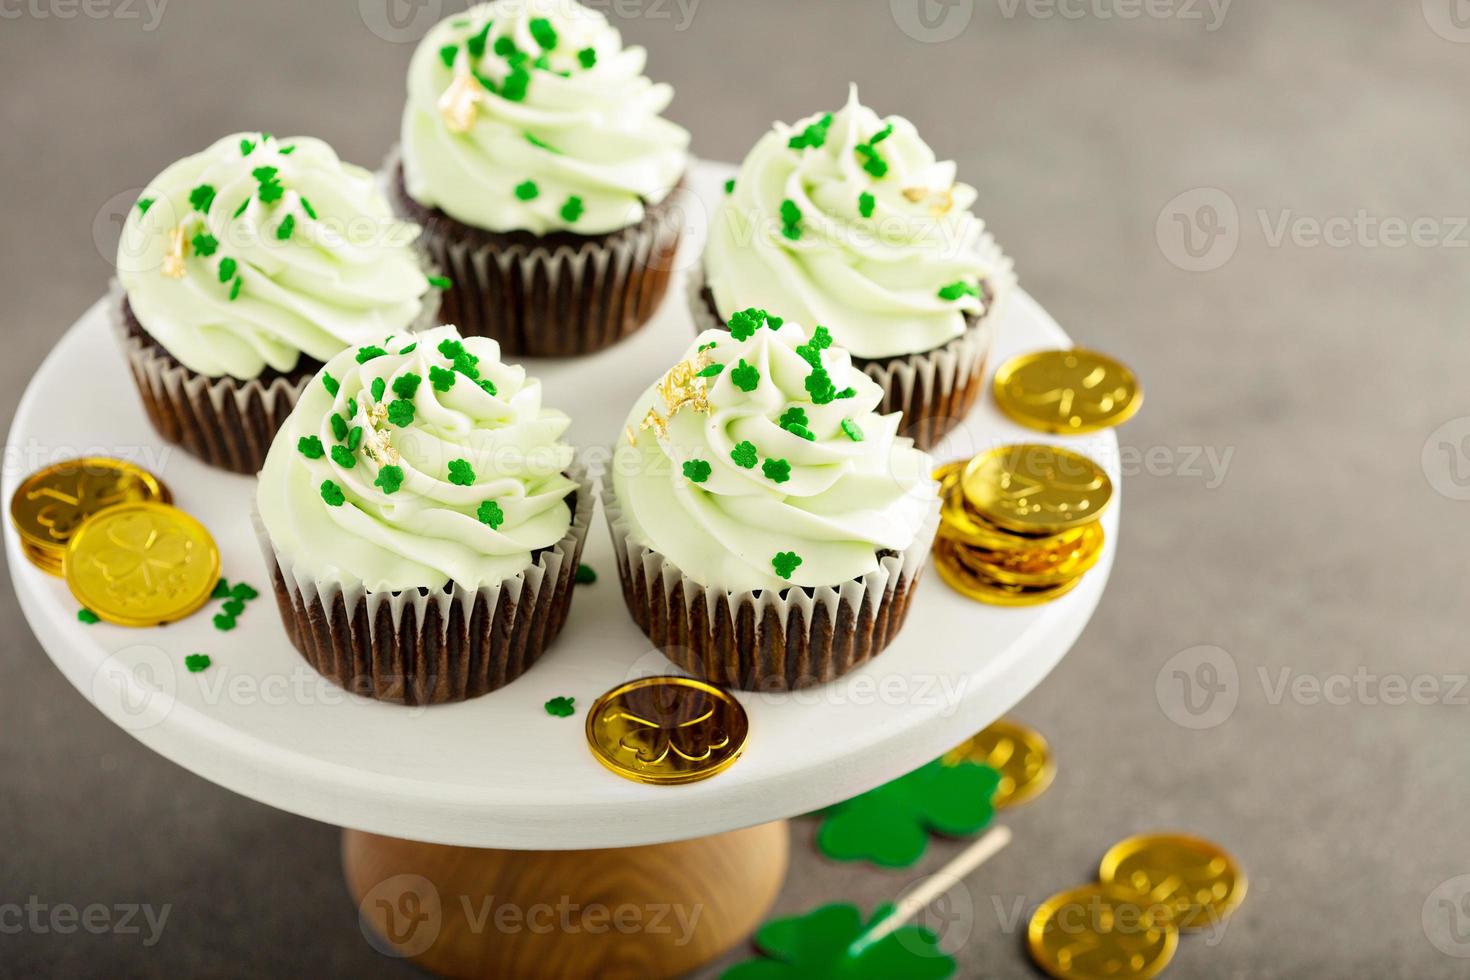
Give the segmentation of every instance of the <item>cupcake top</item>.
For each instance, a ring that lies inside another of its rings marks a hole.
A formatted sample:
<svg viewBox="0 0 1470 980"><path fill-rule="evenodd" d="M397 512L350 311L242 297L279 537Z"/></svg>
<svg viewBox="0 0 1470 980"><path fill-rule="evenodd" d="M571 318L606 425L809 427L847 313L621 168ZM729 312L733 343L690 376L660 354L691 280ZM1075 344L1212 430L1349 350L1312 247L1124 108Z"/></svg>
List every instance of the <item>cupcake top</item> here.
<svg viewBox="0 0 1470 980"><path fill-rule="evenodd" d="M150 183L128 216L118 248L118 277L137 320L177 361L200 375L249 380L271 368L284 374L296 369L302 353L322 363L367 338L408 330L420 316L431 285L412 246L419 229L395 220L371 172L342 162L328 144L313 138L278 139L262 132L226 136L204 151L173 164Z"/></svg>
<svg viewBox="0 0 1470 980"><path fill-rule="evenodd" d="M451 582L468 590L497 583L531 566L534 551L555 545L568 532L573 516L565 499L578 488L564 473L575 453L561 438L570 423L566 414L542 407L540 383L518 366L501 363L495 340L461 337L451 325L345 352L330 362L305 393L275 441L261 475L258 496L260 513L274 546L294 568L323 581L360 580L369 592L443 588Z"/></svg>
<svg viewBox="0 0 1470 980"><path fill-rule="evenodd" d="M664 200L686 171L689 133L660 116L672 98L672 89L645 77L646 49L623 46L620 35L603 14L568 0L502 0L474 7L435 26L421 43L410 65L407 102L402 127L402 154L407 192L422 205L439 208L462 223L497 232L524 230L539 234L562 230L594 236L640 223L648 206Z"/></svg>
<svg viewBox="0 0 1470 980"><path fill-rule="evenodd" d="M751 304L781 310L801 322L827 324L837 344L861 358L882 358L930 351L963 334L970 319L985 311L978 283L992 273L976 249L984 224L969 211L977 196L973 187L957 182L954 162L940 162L909 121L895 116L883 120L859 102L855 85L845 107L786 126L779 123L754 146L714 218L704 262L706 280L722 317Z"/></svg>
<svg viewBox="0 0 1470 980"><path fill-rule="evenodd" d="M855 366L822 326L809 335L802 327L760 310L746 310L730 319L730 333L714 330L703 333L681 362L636 402L614 460L614 486L634 542L654 548L702 586L737 591L794 586L836 586L878 568L879 551L908 549L933 511L937 497L930 458L897 434L900 414L878 415L883 390Z"/></svg>

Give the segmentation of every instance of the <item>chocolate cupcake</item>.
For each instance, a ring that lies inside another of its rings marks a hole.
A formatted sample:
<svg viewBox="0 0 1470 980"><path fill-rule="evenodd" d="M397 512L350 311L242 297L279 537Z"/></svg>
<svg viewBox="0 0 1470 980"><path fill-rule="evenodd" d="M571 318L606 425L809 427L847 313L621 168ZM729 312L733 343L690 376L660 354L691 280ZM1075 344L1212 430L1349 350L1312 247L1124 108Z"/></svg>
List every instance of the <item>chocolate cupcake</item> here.
<svg viewBox="0 0 1470 980"><path fill-rule="evenodd" d="M277 438L260 477L255 522L289 638L317 672L350 691L379 700L416 705L463 701L505 686L529 669L558 635L566 618L593 505L591 490L562 437L571 420L541 405L541 386L519 367L502 363L494 340L462 337L451 326L346 352L331 361L309 386Z"/></svg>
<svg viewBox="0 0 1470 980"><path fill-rule="evenodd" d="M904 621L937 527L939 500L930 458L899 433L900 415L877 413L884 394L819 327L813 334L773 316L737 316L731 330L702 333L681 362L636 402L602 491L627 606L638 625L678 666L710 682L752 690L789 690L832 681L879 654L897 634Z"/></svg>
<svg viewBox="0 0 1470 980"><path fill-rule="evenodd" d="M117 285L110 305L115 327L149 419L161 435L214 466L245 474L258 472L274 437L306 384L329 359L368 338L409 331L433 318L438 296L412 244L419 229L395 219L371 172L342 162L327 144L312 138L275 139L266 133L234 134L168 168L149 185L127 219L119 244Z"/></svg>
<svg viewBox="0 0 1470 980"><path fill-rule="evenodd" d="M400 147L387 164L399 212L425 227L421 244L430 260L454 281L444 298L444 316L466 334L495 337L507 356L576 356L605 348L634 332L652 316L666 293L681 232L671 197L687 169L688 132L659 116L673 97L668 85L652 83L644 74L646 51L624 46L605 16L569 0L504 0L471 8L436 25L422 41L411 63Z"/></svg>
<svg viewBox="0 0 1470 980"><path fill-rule="evenodd" d="M723 326L734 313L750 308L778 310L804 323L826 325L836 342L883 391L882 412L902 411L905 431L922 448L931 448L971 410L983 387L985 362L998 321L1015 286L1013 266L971 211L976 190L956 180L955 163L939 161L905 118L881 118L859 103L855 86L839 112L815 115L790 126L779 124L754 146L714 217L701 268L690 277L689 300L698 331Z"/></svg>

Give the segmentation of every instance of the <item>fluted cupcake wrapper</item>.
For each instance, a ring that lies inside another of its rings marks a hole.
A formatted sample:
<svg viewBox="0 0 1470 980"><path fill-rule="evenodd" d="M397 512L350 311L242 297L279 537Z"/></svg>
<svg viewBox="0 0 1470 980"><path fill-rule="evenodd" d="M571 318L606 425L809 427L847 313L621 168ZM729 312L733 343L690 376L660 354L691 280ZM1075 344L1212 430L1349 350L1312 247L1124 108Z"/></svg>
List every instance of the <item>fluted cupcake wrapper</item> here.
<svg viewBox="0 0 1470 980"><path fill-rule="evenodd" d="M399 214L423 227L418 247L453 283L443 296L443 322L455 324L463 335L489 336L499 342L504 357L573 357L600 351L632 335L653 317L668 290L682 233L673 205L675 194L648 208L640 223L605 235L555 234L543 237L524 232L497 233L466 226L411 199L405 191L397 149L385 164L391 197Z"/></svg>
<svg viewBox="0 0 1470 980"><path fill-rule="evenodd" d="M929 450L969 414L983 390L986 362L999 324L1003 319L1017 285L1013 261L1005 255L987 231L978 242L977 251L991 272L984 281L990 301L983 315L971 321L967 330L949 343L927 352L879 359L855 358L855 363L884 390L884 399L877 411L881 413L903 412L904 424L901 433L913 439L919 448ZM686 282L686 297L697 332L725 328L708 298L702 260L692 269Z"/></svg>
<svg viewBox="0 0 1470 980"><path fill-rule="evenodd" d="M448 591L369 592L361 581L345 577L322 579L294 567L290 558L275 548L256 509L251 514L271 576L280 611L290 641L318 673L348 691L371 699L408 705L423 705L458 702L478 697L511 683L532 667L563 629L572 600L576 574L596 501L584 467L577 466L567 474L578 483L574 518L565 536L518 575L472 591L455 585Z"/></svg>
<svg viewBox="0 0 1470 980"><path fill-rule="evenodd" d="M705 681L742 690L778 692L811 687L837 680L880 654L901 630L940 521L938 503L911 546L899 554L882 557L876 570L838 585L806 589L732 591L701 586L660 553L631 539L632 527L623 514L609 475L601 481L601 494L626 604L631 615L647 636L676 666Z"/></svg>
<svg viewBox="0 0 1470 980"><path fill-rule="evenodd" d="M130 331L124 315L125 294L117 280L111 281L108 308L115 335L124 354L150 423L165 440L181 447L211 466L245 475L255 475L262 468L275 436L316 373L305 369L299 376L277 377L268 383L224 377L213 378L194 372ZM440 309L436 290L427 293L423 310L411 331L431 326Z"/></svg>

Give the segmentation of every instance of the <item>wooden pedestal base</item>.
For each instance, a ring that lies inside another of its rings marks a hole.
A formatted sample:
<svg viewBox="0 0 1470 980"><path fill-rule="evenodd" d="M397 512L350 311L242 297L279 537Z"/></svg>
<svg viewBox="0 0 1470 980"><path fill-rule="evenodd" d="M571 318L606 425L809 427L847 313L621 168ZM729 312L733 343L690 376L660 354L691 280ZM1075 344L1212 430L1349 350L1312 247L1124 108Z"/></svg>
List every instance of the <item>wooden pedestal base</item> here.
<svg viewBox="0 0 1470 980"><path fill-rule="evenodd" d="M506 980L577 980L656 980L681 976L725 954L757 929L781 888L790 856L787 824L780 822L721 835L663 845L593 851L510 851L423 844L348 830L343 835L343 863L349 891L358 905L364 933L383 953L409 959L441 976Z"/></svg>

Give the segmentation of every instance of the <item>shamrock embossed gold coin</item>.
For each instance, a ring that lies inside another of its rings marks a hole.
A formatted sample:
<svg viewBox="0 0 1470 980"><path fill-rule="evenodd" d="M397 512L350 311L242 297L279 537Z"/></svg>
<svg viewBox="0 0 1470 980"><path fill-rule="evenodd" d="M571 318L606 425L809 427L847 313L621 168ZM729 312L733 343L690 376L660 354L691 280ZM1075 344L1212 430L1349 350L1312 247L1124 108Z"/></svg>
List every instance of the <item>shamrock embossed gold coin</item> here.
<svg viewBox="0 0 1470 980"><path fill-rule="evenodd" d="M1036 798L1050 786L1056 774L1056 764L1048 743L1041 734L1028 727L1007 719L1001 719L941 757L944 764L954 766L966 761L987 766L1000 773L1001 778L992 804L997 808L1016 806Z"/></svg>
<svg viewBox="0 0 1470 980"><path fill-rule="evenodd" d="M86 521L107 508L126 503L148 501L169 502L170 496L166 487L147 471L119 460L102 457L91 457L71 460L49 467L32 475L19 487L11 501L11 518L28 558L44 571L58 576L62 575L62 560L70 539Z"/></svg>
<svg viewBox="0 0 1470 980"><path fill-rule="evenodd" d="M1233 857L1213 842L1185 834L1166 833L1135 836L1116 844L1102 859L1099 880L1142 895L1169 908L1173 923L1181 930L1209 928L1224 920L1243 902L1247 888L1247 876Z"/></svg>
<svg viewBox="0 0 1470 980"><path fill-rule="evenodd" d="M1061 434L1078 434L1094 432L1123 424L1137 413L1144 397L1134 372L1115 359L1091 350L1077 348L1069 350L1047 350L1019 356L1003 364L994 377L994 395L999 406L1009 418L1032 429Z"/></svg>
<svg viewBox="0 0 1470 980"><path fill-rule="evenodd" d="M743 752L749 733L748 716L739 701L720 688L687 677L648 677L621 686L601 696L587 715L586 736L591 751L601 764L624 779L651 785L678 785L700 781L716 775L731 766Z"/></svg>
<svg viewBox="0 0 1470 980"><path fill-rule="evenodd" d="M1028 924L1027 945L1035 963L1056 980L1149 980L1159 975L1169 964L1178 948L1179 934L1161 908L1143 903L1138 896L1104 884L1092 884L1055 895L1039 906Z"/></svg>
<svg viewBox="0 0 1470 980"><path fill-rule="evenodd" d="M116 505L90 519L72 535L65 558L66 581L77 601L107 622L128 627L151 627L183 619L205 606L220 579L221 559L216 545L206 528L191 516L171 506L153 501Z"/></svg>
<svg viewBox="0 0 1470 980"><path fill-rule="evenodd" d="M966 502L979 514L1000 527L1020 534L1040 536L1057 534L1099 519L1112 498L1112 483L1106 473L1090 459L1061 447L1038 444L1020 444L994 449L974 457L961 476L960 485Z"/></svg>

